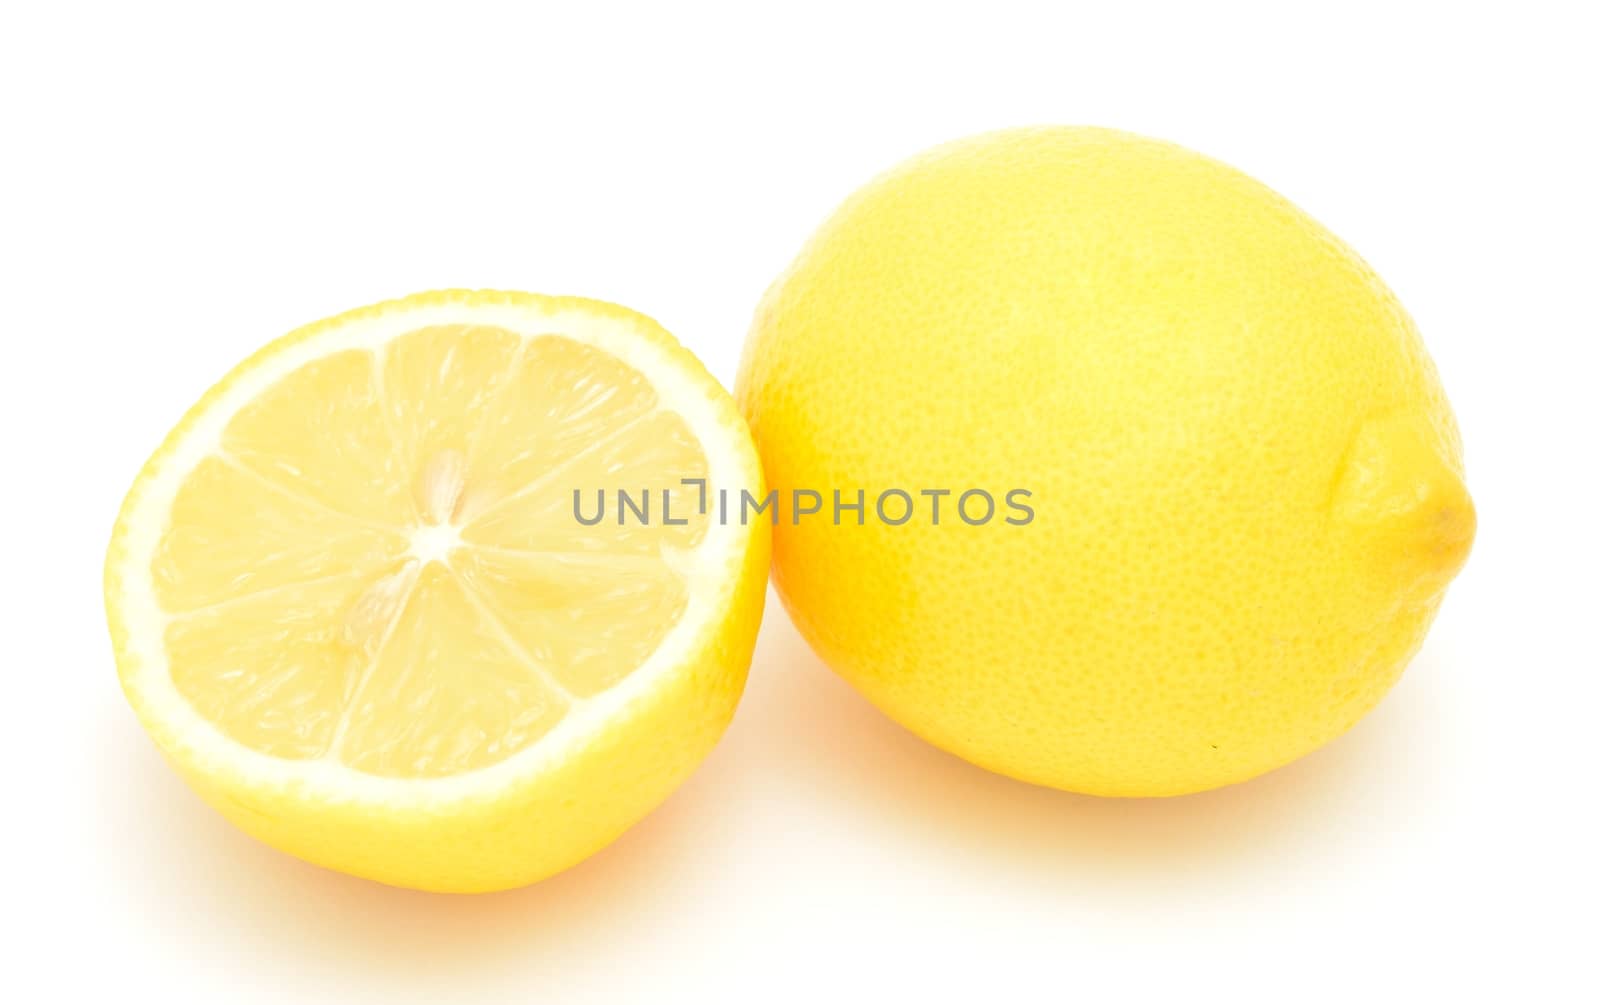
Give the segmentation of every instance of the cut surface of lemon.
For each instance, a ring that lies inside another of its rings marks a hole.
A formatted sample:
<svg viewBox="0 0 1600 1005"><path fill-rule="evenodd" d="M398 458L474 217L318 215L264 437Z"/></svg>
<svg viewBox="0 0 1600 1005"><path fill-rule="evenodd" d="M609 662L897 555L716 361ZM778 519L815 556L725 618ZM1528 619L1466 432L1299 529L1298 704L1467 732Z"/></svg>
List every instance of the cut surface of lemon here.
<svg viewBox="0 0 1600 1005"><path fill-rule="evenodd" d="M419 295L344 314L282 337L239 366L194 407L145 466L125 501L106 560L106 602L122 685L161 750L205 799L253 835L312 862L398 885L441 890L493 890L532 882L596 852L666 797L704 757L727 723L741 692L762 608L768 544L763 525L715 520L715 492L762 491L759 462L731 398L687 351L648 318L607 303L511 293L454 291Z"/></svg>

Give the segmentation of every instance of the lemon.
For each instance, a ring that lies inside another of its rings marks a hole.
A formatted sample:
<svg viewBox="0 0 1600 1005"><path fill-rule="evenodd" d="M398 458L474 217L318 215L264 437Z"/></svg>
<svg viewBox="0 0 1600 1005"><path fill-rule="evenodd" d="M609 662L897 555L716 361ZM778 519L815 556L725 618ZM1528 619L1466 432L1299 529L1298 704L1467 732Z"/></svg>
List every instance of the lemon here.
<svg viewBox="0 0 1600 1005"><path fill-rule="evenodd" d="M939 747L1014 778L1086 793L1127 796L1184 794L1240 781L1287 763L1344 732L1381 698L1416 650L1475 534L1456 422L1411 320L1377 277L1350 249L1280 196L1236 170L1176 146L1100 128L1038 128L987 134L933 150L878 178L843 204L764 297L747 341L736 392L779 498L814 491L827 501L814 516L809 494L773 531L774 583L797 625L825 661L894 719Z"/></svg>
<svg viewBox="0 0 1600 1005"><path fill-rule="evenodd" d="M205 799L248 833L314 863L396 885L443 891L487 891L524 884L576 863L611 841L661 801L698 765L728 723L744 683L763 600L769 542L761 526L716 521L693 504L701 490L760 491L759 461L731 398L687 351L648 318L606 303L517 293L428 293L344 314L284 336L244 362L196 404L145 466L126 499L106 559L106 603L121 681L131 704L167 758ZM649 521L625 511L591 524L599 491L657 507Z"/></svg>

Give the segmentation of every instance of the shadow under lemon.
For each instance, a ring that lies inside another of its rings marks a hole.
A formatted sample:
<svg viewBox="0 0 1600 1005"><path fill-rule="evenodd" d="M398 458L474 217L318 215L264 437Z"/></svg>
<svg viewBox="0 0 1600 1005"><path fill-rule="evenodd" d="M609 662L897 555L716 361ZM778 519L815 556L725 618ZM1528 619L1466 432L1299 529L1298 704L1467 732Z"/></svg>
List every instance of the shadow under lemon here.
<svg viewBox="0 0 1600 1005"><path fill-rule="evenodd" d="M1428 717L1428 689L1415 679L1432 680L1426 648L1396 690L1349 734L1306 758L1247 783L1196 795L1164 799L1102 799L1033 786L984 771L923 742L878 712L812 655L774 595L769 601L745 699L727 735L702 768L666 803L607 849L566 872L521 890L474 896L437 895L393 888L313 867L253 841L194 797L125 715L102 731L109 770L99 795L129 851L107 871L138 903L167 903L172 936L196 945L248 936L305 970L347 974L354 965L397 981L483 972L497 961L525 965L529 955L583 954L696 911L732 867L756 896L765 876L798 868L789 856L760 864L762 829L801 826L858 835L865 846L940 847L967 872L991 867L1022 871L1033 884L1079 890L1086 884L1150 893L1201 875L1209 885L1294 856L1294 848L1344 828L1372 827L1374 787L1413 803L1427 800L1437 771L1415 733ZM827 882L828 863L802 863L807 883Z"/></svg>

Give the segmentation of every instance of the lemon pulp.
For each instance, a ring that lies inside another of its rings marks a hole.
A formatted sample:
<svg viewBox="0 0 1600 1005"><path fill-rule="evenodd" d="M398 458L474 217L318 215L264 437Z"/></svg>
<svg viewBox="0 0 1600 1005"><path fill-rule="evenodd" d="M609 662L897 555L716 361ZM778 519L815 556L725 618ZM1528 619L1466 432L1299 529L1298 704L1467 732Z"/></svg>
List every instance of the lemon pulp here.
<svg viewBox="0 0 1600 1005"><path fill-rule="evenodd" d="M279 758L333 758L364 772L400 777L454 774L493 764L537 741L582 699L603 691L641 664L685 609L687 585L671 563L673 550L693 548L704 534L705 517L686 507L684 524L581 527L573 517L570 486L604 489L624 466L631 486L673 486L707 476L704 453L680 416L660 411L652 386L617 359L558 335L524 339L504 329L455 325L402 334L382 350L347 350L295 370L227 424L217 449L181 485L153 567L158 598L171 619L164 635L175 685L206 719L240 744Z"/></svg>

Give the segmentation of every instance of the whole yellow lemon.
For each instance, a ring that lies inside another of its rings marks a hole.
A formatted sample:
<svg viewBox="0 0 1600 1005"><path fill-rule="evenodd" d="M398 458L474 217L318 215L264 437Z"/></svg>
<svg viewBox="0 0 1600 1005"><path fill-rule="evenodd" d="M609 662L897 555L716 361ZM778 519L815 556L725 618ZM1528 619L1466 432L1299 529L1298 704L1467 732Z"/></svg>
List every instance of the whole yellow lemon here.
<svg viewBox="0 0 1600 1005"><path fill-rule="evenodd" d="M838 209L765 296L746 345L736 390L780 506L774 536L774 581L796 624L824 660L894 719L937 746L1014 778L1086 793L1127 796L1176 795L1243 781L1308 753L1346 730L1381 699L1417 649L1476 531L1455 420L1411 318L1356 253L1282 197L1237 170L1177 146L1101 128L1034 128L986 134L926 152L869 184Z"/></svg>

